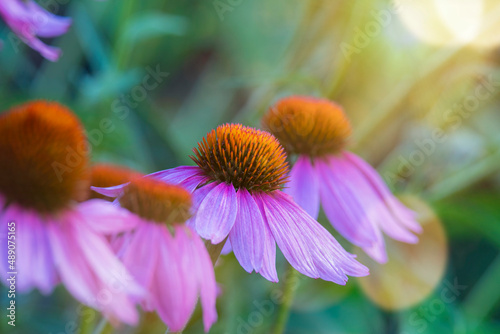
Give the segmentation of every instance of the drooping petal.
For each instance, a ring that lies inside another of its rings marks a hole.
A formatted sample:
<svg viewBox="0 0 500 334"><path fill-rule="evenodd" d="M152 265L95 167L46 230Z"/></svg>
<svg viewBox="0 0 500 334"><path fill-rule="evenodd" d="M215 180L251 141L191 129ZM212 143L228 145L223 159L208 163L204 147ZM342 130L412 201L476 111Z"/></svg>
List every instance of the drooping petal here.
<svg viewBox="0 0 500 334"><path fill-rule="evenodd" d="M47 235L40 217L36 215L33 211L19 207L15 204L11 204L0 213L0 258L1 279L5 284L9 283L6 279L10 278L12 272L16 273L16 287L17 291L25 293L35 288L39 289L42 294L50 294L57 283L57 277L49 243L47 239ZM4 206L3 200L0 200L0 205Z"/></svg>
<svg viewBox="0 0 500 334"><path fill-rule="evenodd" d="M362 159L350 152L344 152L344 156L354 164L365 176L368 181L379 195L386 203L397 218L401 223L414 232L418 233L422 233L422 228L415 219L415 213L406 207L393 196L378 173L367 163Z"/></svg>
<svg viewBox="0 0 500 334"><path fill-rule="evenodd" d="M258 271L261 269L264 255L264 250L265 230L266 226L258 206L248 191L241 187L236 194L238 205L238 211L234 225L229 234L229 239L233 248L233 252L243 268L250 273L254 270Z"/></svg>
<svg viewBox="0 0 500 334"><path fill-rule="evenodd" d="M20 217L16 222L17 233L16 236L16 241L19 247L17 249L16 263L18 267L18 285L19 291L27 291L33 287L37 287L42 293L47 294L51 293L57 281L57 277L47 233L43 222L36 212L32 211L26 211L24 215L24 219Z"/></svg>
<svg viewBox="0 0 500 334"><path fill-rule="evenodd" d="M152 287L155 271L158 265L158 250L159 244L164 240L159 240L159 235L158 228L155 224L144 222L135 231L128 234L129 238L127 245L124 245L123 252L121 255L121 259L126 268L134 278L147 292L143 305L146 310L151 311L153 307L151 300Z"/></svg>
<svg viewBox="0 0 500 334"><path fill-rule="evenodd" d="M335 162L333 157L329 162L318 159L315 163L315 167L321 178L320 190L322 206L325 213L330 222L339 233L349 241L354 244L361 247L368 246L377 241L377 237L376 230L378 227L373 217L369 216L365 209L364 204L360 198L356 196L356 190L352 181L344 177L345 171L337 165L331 165Z"/></svg>
<svg viewBox="0 0 500 334"><path fill-rule="evenodd" d="M31 0L26 3L19 0L4 0L0 2L0 15L16 35L28 45L32 48L37 51L48 60L55 61L59 58L61 51L59 48L48 46L37 38L37 36L44 37L54 37L65 33L71 24L71 19L54 15L39 6Z"/></svg>
<svg viewBox="0 0 500 334"><path fill-rule="evenodd" d="M316 269L313 258L310 252L311 248L304 235L303 227L298 227L298 217L290 217L281 204L271 195L260 193L261 202L263 206L267 223L278 246L289 263L298 271L312 278L319 278L319 274Z"/></svg>
<svg viewBox="0 0 500 334"><path fill-rule="evenodd" d="M97 309L112 320L118 319L133 326L138 320L138 315L130 296L137 297L142 293L142 289L137 285L125 268L117 259L106 240L103 236L95 233L87 224L84 218L77 212L69 212L57 221L52 221L47 224L51 244L53 248L54 259L63 283L71 294L81 302Z"/></svg>
<svg viewBox="0 0 500 334"><path fill-rule="evenodd" d="M258 206L265 223L264 233L263 248L264 251L262 268L258 271L263 277L272 282L279 282L278 277L276 269L276 243L273 236L266 218L265 211L261 196L255 194L254 199Z"/></svg>
<svg viewBox="0 0 500 334"><path fill-rule="evenodd" d="M209 240L214 244L222 242L228 235L234 224L238 210L236 192L232 184L220 183L211 190L201 202L195 218L195 225L197 233L202 237Z"/></svg>
<svg viewBox="0 0 500 334"><path fill-rule="evenodd" d="M127 210L112 204L107 201L99 199L91 199L81 203L77 206L76 210L87 217L88 225L98 233L107 234L114 234L128 231L136 227L139 223L138 217Z"/></svg>
<svg viewBox="0 0 500 334"><path fill-rule="evenodd" d="M39 6L36 2L29 0L31 1L26 2L26 7L31 15L37 26L34 29L35 34L41 37L55 37L63 34L67 32L72 22L71 18L63 17L55 15L49 12L43 8Z"/></svg>
<svg viewBox="0 0 500 334"><path fill-rule="evenodd" d="M182 330L186 324L194 308L196 301L197 282L195 276L191 273L186 277L186 267L192 264L184 242L181 240L175 240L179 235L174 239L167 230L162 231L162 241L159 251L159 258L153 291L155 298L155 307L161 319L169 326L170 330L177 332Z"/></svg>
<svg viewBox="0 0 500 334"><path fill-rule="evenodd" d="M276 190L271 194L260 195L265 209L268 224L278 245L291 265L301 273L314 278L319 278L341 284L345 284L348 275L353 276L364 276L368 274L368 269L355 260L355 256L346 252L330 233L311 217L287 195Z"/></svg>
<svg viewBox="0 0 500 334"><path fill-rule="evenodd" d="M203 312L203 320L205 332L208 332L213 323L217 320L216 302L217 292L217 288L213 266L211 259L203 242L199 236L192 230L191 230L189 234L191 250L191 261L194 265L199 287L200 298Z"/></svg>
<svg viewBox="0 0 500 334"><path fill-rule="evenodd" d="M373 217L378 226L388 235L392 238L401 241L409 243L414 243L418 242L418 238L409 231L400 221L397 216L393 215L389 209L387 201L384 200L365 176L351 160L347 159L337 159L334 163L340 167L336 169L341 171L345 174L341 175L350 180L353 186L353 191L358 198L362 199L364 209L367 215Z"/></svg>
<svg viewBox="0 0 500 334"><path fill-rule="evenodd" d="M315 219L317 219L320 206L320 200L319 179L316 171L312 165L308 156L299 156L290 173L290 177L288 187L284 189L284 192L292 196L295 202L305 210L310 215Z"/></svg>

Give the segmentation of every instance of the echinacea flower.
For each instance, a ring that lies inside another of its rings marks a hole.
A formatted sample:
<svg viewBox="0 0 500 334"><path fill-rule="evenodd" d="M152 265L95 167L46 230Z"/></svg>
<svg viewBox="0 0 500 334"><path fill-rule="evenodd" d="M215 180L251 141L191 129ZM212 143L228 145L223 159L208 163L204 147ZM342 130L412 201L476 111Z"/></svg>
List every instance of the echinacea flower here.
<svg viewBox="0 0 500 334"><path fill-rule="evenodd" d="M213 264L202 240L192 229L184 224L190 216L192 201L190 192L177 185L172 185L150 178L135 178L126 185L118 196L118 201L120 205L135 214L138 225L134 231L121 237L117 240L121 248L118 252L124 264L134 277L149 293L143 301L143 308L148 311L157 311L160 317L174 332L181 331L187 323L195 307L199 294L201 301L205 331L208 331L217 318L215 306L216 296L216 285Z"/></svg>
<svg viewBox="0 0 500 334"><path fill-rule="evenodd" d="M59 48L49 46L42 42L38 37L55 37L64 34L69 29L72 19L55 15L47 11L32 0L25 1L19 0L2 0L0 3L0 16L15 34L25 43L38 52L48 60L55 61L60 57L61 51Z"/></svg>
<svg viewBox="0 0 500 334"><path fill-rule="evenodd" d="M368 269L355 260L353 255L345 251L332 235L295 203L292 198L281 191L287 180L288 166L284 150L275 138L269 133L237 124L226 124L212 130L194 150L196 167L184 166L155 173L148 176L170 183L181 184L193 192L195 215L189 222L200 236L216 244L223 242L228 238L236 257L244 269L249 273L254 270L270 281L278 282L275 261L277 244L288 261L298 272L313 278L319 278L341 284L345 284L348 276L363 276L368 274ZM122 191L123 185L97 191L108 196Z"/></svg>
<svg viewBox="0 0 500 334"><path fill-rule="evenodd" d="M288 192L312 217L318 218L320 202L327 217L336 230L349 241L361 248L376 261L383 263L387 261L383 232L392 238L406 243L417 243L418 239L411 231L421 233L421 228L415 219L415 214L404 206L389 190L377 172L358 156L344 149L351 132L350 124L341 107L327 100L308 97L295 96L282 99L273 106L263 118L263 126L276 136L289 154L299 155L291 171Z"/></svg>
<svg viewBox="0 0 500 334"><path fill-rule="evenodd" d="M6 279L14 275L16 279L16 289L20 292L27 292L36 288L43 294L49 294L60 281L78 301L99 310L112 321L122 321L132 325L138 322L138 314L132 299L141 297L144 291L131 277L111 249L105 235L123 232L135 227L129 211L114 206L109 202L96 199L78 203L89 191L87 162L87 145L83 129L77 118L65 107L60 104L42 101L35 101L18 106L0 116L0 196L0 275L3 284L7 284Z"/></svg>
<svg viewBox="0 0 500 334"><path fill-rule="evenodd" d="M137 177L142 176L142 174L132 169L125 167L117 165L105 163L99 163L92 166L90 172L90 185L97 187L109 187L118 185L126 183ZM110 201L114 200L114 198L105 196L98 193L94 191L90 191L90 198L97 198L104 199Z"/></svg>

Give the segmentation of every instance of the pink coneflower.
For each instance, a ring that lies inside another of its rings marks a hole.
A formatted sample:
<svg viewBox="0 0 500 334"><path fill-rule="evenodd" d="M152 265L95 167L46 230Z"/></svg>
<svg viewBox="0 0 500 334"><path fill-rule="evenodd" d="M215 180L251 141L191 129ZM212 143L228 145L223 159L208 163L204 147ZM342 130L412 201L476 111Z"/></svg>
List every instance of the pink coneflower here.
<svg viewBox="0 0 500 334"><path fill-rule="evenodd" d="M302 209L287 195L280 190L287 181L288 166L284 151L276 139L269 133L237 124L226 124L212 130L194 150L196 156L192 158L198 166L194 167L184 166L152 174L149 176L171 183L179 183L194 193L196 216L189 222L200 236L216 244L223 242L228 238L233 248L234 254L244 269L249 272L255 271L274 283L278 281L275 264L276 242L285 257L296 270L307 276L332 281L339 284L345 284L348 276L363 276L368 274L368 270L354 259L354 255L347 253L331 235ZM123 185L99 191L106 195L120 192Z"/></svg>
<svg viewBox="0 0 500 334"><path fill-rule="evenodd" d="M200 237L189 227L184 224L189 217L192 203L190 192L180 186L172 185L150 178L137 178L129 182L118 197L119 204L135 214L138 226L133 233L127 234L116 241L122 247L118 252L125 265L140 284L146 288L149 293L143 301L143 308L148 311L157 311L161 319L168 325L170 330L175 332L180 331L185 327L195 307L199 294L201 298L205 331L208 331L217 318L215 306L216 296L216 286L214 270L210 257Z"/></svg>
<svg viewBox="0 0 500 334"><path fill-rule="evenodd" d="M326 216L339 233L352 243L360 247L376 261L383 263L388 261L382 232L397 240L409 243L416 243L419 239L409 231L420 233L422 227L416 222L414 213L408 209L393 196L376 171L368 164L354 154L344 150L346 142L351 133L349 121L339 106L327 100L307 97L289 97L281 100L269 110L263 119L263 126L276 136L289 154L299 155L291 171L288 193L313 217L317 217L321 203Z"/></svg>
<svg viewBox="0 0 500 334"><path fill-rule="evenodd" d="M35 288L44 294L50 294L55 286L61 281L72 295L81 302L99 310L112 321L121 321L131 324L138 323L138 313L130 297L139 298L143 292L114 254L104 235L123 232L135 227L135 222L129 219L132 215L125 209L115 207L109 202L94 199L83 203L76 203L88 194L87 146L83 130L78 120L68 109L56 103L38 101L24 104L0 115L0 190L0 276L4 285L12 274L16 276L16 291L27 292Z"/></svg>
<svg viewBox="0 0 500 334"><path fill-rule="evenodd" d="M35 2L31 0L26 1L16 0L2 0L0 3L0 16L10 28L20 39L47 59L55 62L60 57L61 51L59 48L49 46L42 42L38 37L55 37L64 34L69 29L72 19L55 15L47 11L41 7Z"/></svg>

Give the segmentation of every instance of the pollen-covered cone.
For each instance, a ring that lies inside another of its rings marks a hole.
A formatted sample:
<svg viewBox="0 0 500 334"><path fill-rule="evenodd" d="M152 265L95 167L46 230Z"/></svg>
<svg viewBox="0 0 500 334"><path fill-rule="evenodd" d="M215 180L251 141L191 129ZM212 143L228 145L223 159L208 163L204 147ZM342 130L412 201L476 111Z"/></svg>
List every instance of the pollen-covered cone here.
<svg viewBox="0 0 500 334"><path fill-rule="evenodd" d="M226 124L219 127L208 134L194 151L196 167L184 166L152 174L148 176L169 183L180 184L193 193L195 216L187 222L202 237L216 244L228 239L236 257L244 269L249 272L256 271L270 281L277 282L278 278L276 270L276 243L293 267L303 274L313 278L319 278L341 284L346 284L348 276L363 276L368 274L368 269L355 260L355 256L345 251L329 232L325 229L293 201L291 197L281 191L287 180L288 166L284 151L276 139L269 133L237 124ZM122 186L96 190L102 194L109 196L120 193L124 187Z"/></svg>
<svg viewBox="0 0 500 334"><path fill-rule="evenodd" d="M134 213L135 220L139 222L137 228L116 241L120 246L118 253L124 264L134 277L148 292L142 302L143 308L148 311L156 311L172 332L181 331L186 325L196 305L198 297L200 295L205 330L208 331L217 318L215 306L216 296L216 281L212 263L202 240L191 228L183 224L190 217L192 201L190 193L182 187L168 184L149 178L135 178L116 193L120 205Z"/></svg>
<svg viewBox="0 0 500 334"><path fill-rule="evenodd" d="M15 275L17 292L25 293L35 288L48 295L60 281L79 302L100 310L113 322L123 321L129 324L137 324L138 315L132 299L141 296L144 291L132 278L114 254L105 236L129 230L136 225L127 211L102 200L92 200L78 204L88 194L88 175L85 137L78 119L65 107L56 103L37 101L24 104L0 115L0 183L0 275L4 284L8 283L7 278Z"/></svg>
<svg viewBox="0 0 500 334"><path fill-rule="evenodd" d="M415 219L415 214L398 201L390 192L379 175L370 165L354 154L343 150L351 132L350 124L341 107L327 100L309 97L293 96L278 101L263 118L263 126L275 135L289 153L298 156L290 174L289 187L285 191L314 218L318 217L320 204L333 227L344 237L353 244L360 247L376 261L383 263L388 260L382 231L393 239L409 243L415 243L419 240L412 232L421 232L421 228Z"/></svg>

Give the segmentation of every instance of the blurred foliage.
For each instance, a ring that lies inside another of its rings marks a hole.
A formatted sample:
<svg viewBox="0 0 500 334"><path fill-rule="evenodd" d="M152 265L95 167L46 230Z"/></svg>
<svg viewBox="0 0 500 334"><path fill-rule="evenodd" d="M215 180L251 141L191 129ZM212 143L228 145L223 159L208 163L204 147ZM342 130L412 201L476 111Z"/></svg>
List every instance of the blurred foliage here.
<svg viewBox="0 0 500 334"><path fill-rule="evenodd" d="M20 45L18 50L8 43L8 28L0 26L0 39L5 40L0 56L0 101L2 110L26 100L43 98L61 101L77 112L86 127L92 147L92 161L117 163L148 172L190 163L191 148L211 129L224 122L238 122L258 127L262 113L279 97L292 94L305 94L328 97L342 104L352 121L354 132L351 148L377 167L392 189L399 193L410 193L432 207L446 231L449 255L444 276L425 299L407 309L386 311L372 302L353 278L345 287L301 277L285 333L500 333L500 195L499 68L500 54L496 47L483 48L425 45L404 28L391 1L264 0L118 1L58 1L57 14L73 17L73 26L67 34L49 42L63 49L63 57L57 63L50 63L28 48ZM254 274L246 274L231 254L221 259L216 272L221 291L218 301L219 320L210 333L269 333L276 318L285 269L283 257L278 255L279 284L273 284ZM84 333L99 321L99 315L78 306L60 286L52 296L42 296L37 292L18 297L18 325L8 329L4 318L0 324L1 333ZM144 317L140 329L120 327L118 333L163 333L165 328L153 313ZM389 11L389 24L379 24L379 32L360 45L360 38L381 10ZM452 301L443 299L443 292L455 281L464 286ZM202 329L199 310L184 333L201 333ZM0 299L5 306L6 292L2 286ZM346 54L345 45L355 47L356 52ZM479 101L475 107L466 107L474 98ZM331 230L327 221L321 217L320 222ZM443 137L434 135L442 129Z"/></svg>

